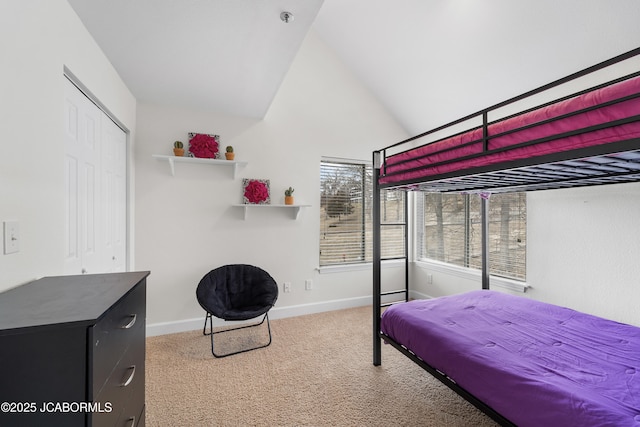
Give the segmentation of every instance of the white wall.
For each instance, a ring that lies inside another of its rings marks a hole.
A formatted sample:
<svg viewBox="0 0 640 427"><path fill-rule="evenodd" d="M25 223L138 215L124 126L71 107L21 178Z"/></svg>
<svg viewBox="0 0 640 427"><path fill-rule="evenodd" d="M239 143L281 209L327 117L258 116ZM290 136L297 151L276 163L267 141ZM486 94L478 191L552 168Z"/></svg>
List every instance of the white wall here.
<svg viewBox="0 0 640 427"><path fill-rule="evenodd" d="M640 217L640 184L634 183L566 190L533 192L528 195L527 266L527 281L533 287L526 294L532 298L565 306L619 321L640 326L640 315L638 309L640 293L640 227L637 222Z"/></svg>
<svg viewBox="0 0 640 427"><path fill-rule="evenodd" d="M358 305L371 300L371 269L331 274L318 274L319 218L319 165L322 156L369 160L373 149L408 136L311 31L306 38L265 119L260 121L229 116L214 112L185 110L145 104L138 105L136 160L136 260L138 267L152 272L148 280L148 321L152 328L166 323L195 320L183 328L200 327L205 314L195 299L195 289L202 276L215 267L230 263L247 263L259 266L268 271L280 285L280 294L274 313L288 309L288 313L310 312L318 309L336 307L331 301L346 300ZM175 177L170 176L168 164L152 158L152 154L171 154L173 140L187 141L187 132L219 133L222 146L234 145L237 160L247 161L248 165L239 171L238 179L232 179L230 168L177 163ZM304 209L298 220L293 220L292 213L281 209L250 210L247 221L243 220L241 209L230 205L242 202L241 184L242 177L270 179L273 203L283 204L284 188L294 186L296 203L310 204L311 208ZM292 293L282 293L283 281L292 282ZM314 290L304 291L305 279L313 279Z"/></svg>
<svg viewBox="0 0 640 427"><path fill-rule="evenodd" d="M0 291L43 276L62 274L64 250L64 162L63 114L64 100L63 71L64 65L80 79L124 125L134 132L136 101L65 0L3 0L0 4L0 50L2 57L0 68L0 138L3 154L0 158L0 221L19 220L20 232L20 253L4 255L0 252Z"/></svg>

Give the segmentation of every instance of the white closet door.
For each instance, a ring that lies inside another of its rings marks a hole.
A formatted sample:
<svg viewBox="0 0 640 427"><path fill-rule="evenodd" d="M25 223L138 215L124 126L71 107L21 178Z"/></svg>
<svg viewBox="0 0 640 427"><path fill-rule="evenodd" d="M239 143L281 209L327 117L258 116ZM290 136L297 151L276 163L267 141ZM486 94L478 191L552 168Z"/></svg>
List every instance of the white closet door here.
<svg viewBox="0 0 640 427"><path fill-rule="evenodd" d="M77 88L65 78L65 141L66 145L65 168L66 216L65 227L65 274L100 273L126 270L126 134Z"/></svg>
<svg viewBox="0 0 640 427"><path fill-rule="evenodd" d="M122 272L126 270L126 184L127 180L126 171L126 133L104 114L102 120L102 137L103 146L102 155L102 167L103 185L105 257L104 262L108 272Z"/></svg>

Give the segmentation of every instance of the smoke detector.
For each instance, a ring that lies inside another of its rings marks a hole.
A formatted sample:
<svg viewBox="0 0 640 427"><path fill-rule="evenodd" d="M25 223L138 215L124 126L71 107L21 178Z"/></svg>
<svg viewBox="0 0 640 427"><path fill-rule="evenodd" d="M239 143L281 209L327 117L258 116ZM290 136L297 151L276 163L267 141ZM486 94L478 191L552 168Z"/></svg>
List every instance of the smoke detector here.
<svg viewBox="0 0 640 427"><path fill-rule="evenodd" d="M286 23L292 22L294 20L294 16L292 13L285 11L283 12L281 12L280 17L281 20Z"/></svg>

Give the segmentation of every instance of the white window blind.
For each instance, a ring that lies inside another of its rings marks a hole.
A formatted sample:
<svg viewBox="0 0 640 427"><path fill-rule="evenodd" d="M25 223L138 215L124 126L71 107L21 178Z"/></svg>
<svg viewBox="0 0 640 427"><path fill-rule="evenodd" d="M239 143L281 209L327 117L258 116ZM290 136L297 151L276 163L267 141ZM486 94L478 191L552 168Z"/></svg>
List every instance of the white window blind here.
<svg viewBox="0 0 640 427"><path fill-rule="evenodd" d="M405 257L405 231L406 227L405 204L406 193L404 191L382 190L380 195L381 249L381 258L385 260L401 258Z"/></svg>
<svg viewBox="0 0 640 427"><path fill-rule="evenodd" d="M480 197L476 195L446 194L437 193L424 193L422 197L417 197L418 257L422 259L432 259L464 267L482 269L481 248L482 230ZM489 260L490 274L518 280L526 280L526 193L491 194L489 205Z"/></svg>
<svg viewBox="0 0 640 427"><path fill-rule="evenodd" d="M320 184L321 201L320 216L320 266L348 264L370 262L372 258L372 219L371 215L372 185L372 169L370 165L355 163L322 161L321 165ZM382 259L390 259L405 256L405 192L391 191L382 191L381 196L381 221L385 224L382 228Z"/></svg>

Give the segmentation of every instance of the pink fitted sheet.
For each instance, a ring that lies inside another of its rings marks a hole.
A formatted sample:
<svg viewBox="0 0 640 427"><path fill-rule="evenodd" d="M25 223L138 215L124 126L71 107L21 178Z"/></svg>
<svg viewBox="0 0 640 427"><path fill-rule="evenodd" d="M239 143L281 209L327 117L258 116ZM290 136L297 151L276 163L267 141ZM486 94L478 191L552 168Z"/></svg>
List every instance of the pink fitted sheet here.
<svg viewBox="0 0 640 427"><path fill-rule="evenodd" d="M482 129L474 130L388 157L382 170L385 175L381 176L379 183L393 183L429 177L440 174L550 154L640 137L640 121L638 121L541 143L436 166L429 165L470 155L482 153ZM559 134L634 116L640 114L640 97L625 101L547 123L540 124L505 135L495 137L489 141L489 151ZM640 76L606 87L518 116L492 124L488 129L489 136L496 135L586 108L591 107L632 94L640 94ZM449 151L435 153L445 148L456 147L473 141L478 142Z"/></svg>
<svg viewBox="0 0 640 427"><path fill-rule="evenodd" d="M487 290L480 290L462 294L426 300L417 300L392 306L382 314L381 331L410 350L434 368L446 374L462 387L512 422L521 427L558 426L640 426L640 328L604 319L561 307L525 298Z"/></svg>

